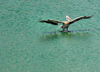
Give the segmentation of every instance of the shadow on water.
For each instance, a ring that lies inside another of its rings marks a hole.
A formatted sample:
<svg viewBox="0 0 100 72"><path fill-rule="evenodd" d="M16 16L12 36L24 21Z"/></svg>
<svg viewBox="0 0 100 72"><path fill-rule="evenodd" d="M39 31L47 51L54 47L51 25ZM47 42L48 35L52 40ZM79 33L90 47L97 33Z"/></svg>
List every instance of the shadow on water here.
<svg viewBox="0 0 100 72"><path fill-rule="evenodd" d="M68 38L73 37L77 37L82 36L82 37L87 35L88 33L89 35L89 31L94 31L94 29L87 29L85 30L73 30L69 32L56 31L52 32L44 32L44 36L43 34L40 38L42 41L46 41L47 40L49 41L52 40L50 41L54 40L64 38L62 37Z"/></svg>
<svg viewBox="0 0 100 72"><path fill-rule="evenodd" d="M68 32L58 31L48 32L44 32L44 34L48 34L59 33L68 33L66 34L71 33L82 32L86 32L93 31L96 29L87 29L83 30L73 30Z"/></svg>

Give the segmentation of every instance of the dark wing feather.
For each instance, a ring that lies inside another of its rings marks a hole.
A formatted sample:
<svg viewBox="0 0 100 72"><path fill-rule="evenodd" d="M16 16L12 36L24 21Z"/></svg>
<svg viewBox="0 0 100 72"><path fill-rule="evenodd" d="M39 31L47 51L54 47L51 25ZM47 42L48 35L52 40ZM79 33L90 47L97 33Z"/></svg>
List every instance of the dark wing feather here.
<svg viewBox="0 0 100 72"><path fill-rule="evenodd" d="M70 24L71 24L77 21L84 19L88 19L92 17L94 15L90 16L82 16L77 18L70 22Z"/></svg>
<svg viewBox="0 0 100 72"><path fill-rule="evenodd" d="M54 25L58 25L58 23L63 23L63 22L55 20L51 20L47 19L49 20L42 20L38 22L42 22L49 23Z"/></svg>

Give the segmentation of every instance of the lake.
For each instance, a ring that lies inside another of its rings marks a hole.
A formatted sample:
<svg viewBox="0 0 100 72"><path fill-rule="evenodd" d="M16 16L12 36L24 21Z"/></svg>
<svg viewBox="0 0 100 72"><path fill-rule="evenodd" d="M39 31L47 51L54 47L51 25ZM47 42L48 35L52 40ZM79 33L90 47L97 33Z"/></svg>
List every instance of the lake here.
<svg viewBox="0 0 100 72"><path fill-rule="evenodd" d="M100 36L99 38L100 32L100 24L99 26L100 20L99 21L100 15L100 1L98 0L93 1L89 0L38 0L1 0L0 3L0 72L100 72L100 67L99 69L100 63ZM56 26L50 24L42 23L37 22L40 20L52 19L62 21L66 21L66 15L73 19L80 16L86 16L95 15L91 18L86 20L81 20L76 22L69 26L69 31L73 31L72 32L66 33L58 32L62 30L59 26L60 24Z"/></svg>

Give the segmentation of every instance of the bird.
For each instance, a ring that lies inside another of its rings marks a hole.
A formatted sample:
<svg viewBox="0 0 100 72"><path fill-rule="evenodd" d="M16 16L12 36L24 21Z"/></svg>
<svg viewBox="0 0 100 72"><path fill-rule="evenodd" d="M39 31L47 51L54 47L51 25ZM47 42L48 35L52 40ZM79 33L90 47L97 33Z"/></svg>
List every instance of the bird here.
<svg viewBox="0 0 100 72"><path fill-rule="evenodd" d="M45 20L41 20L38 22L44 23L42 22L48 23L54 25L58 25L58 23L64 24L59 26L62 28L63 32L71 32L69 31L68 31L68 27L75 22L83 19L89 19L94 15L89 16L81 16L76 18L72 20L69 16L66 16L66 20L68 21L60 21L51 19Z"/></svg>

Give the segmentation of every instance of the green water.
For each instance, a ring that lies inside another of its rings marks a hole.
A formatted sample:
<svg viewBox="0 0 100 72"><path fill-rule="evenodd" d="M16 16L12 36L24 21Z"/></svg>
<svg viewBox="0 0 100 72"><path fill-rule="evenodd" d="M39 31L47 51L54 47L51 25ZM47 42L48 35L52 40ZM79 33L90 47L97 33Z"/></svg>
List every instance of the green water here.
<svg viewBox="0 0 100 72"><path fill-rule="evenodd" d="M100 15L100 0L1 0L0 3L0 72L100 72L100 23L100 19L99 21ZM77 22L73 24L69 27L69 30L73 31L74 30L87 30L85 31L79 31L68 33L59 33L57 32L62 30L59 26L54 26L49 24L43 23L38 23L38 20L45 19L53 19L62 21L66 20L65 16L67 15L69 16L73 19L80 16L89 15L94 15L94 17L88 20L82 20ZM88 29L92 29L93 30L88 30Z"/></svg>

